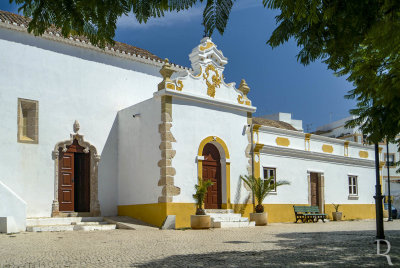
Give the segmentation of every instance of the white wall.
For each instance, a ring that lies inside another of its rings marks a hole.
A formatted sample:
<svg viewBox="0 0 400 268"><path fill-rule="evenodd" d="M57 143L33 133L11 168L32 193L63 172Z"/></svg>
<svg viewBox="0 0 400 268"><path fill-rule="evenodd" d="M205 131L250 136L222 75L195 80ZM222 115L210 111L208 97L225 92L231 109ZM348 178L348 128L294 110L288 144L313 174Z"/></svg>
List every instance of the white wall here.
<svg viewBox="0 0 400 268"><path fill-rule="evenodd" d="M120 111L118 116L119 118L119 126L118 165L119 169L118 178L118 205L128 205L139 204L158 203L158 198L161 194L162 187L157 186L160 175L160 169L157 162L161 159L161 152L159 148L161 138L158 127L161 122L161 104L160 99L153 98L140 103ZM140 116L132 117L136 114L140 114Z"/></svg>
<svg viewBox="0 0 400 268"><path fill-rule="evenodd" d="M86 49L47 40L24 33L0 28L0 95L2 122L2 130L0 134L0 147L4 153L0 154L0 167L3 181L27 202L27 217L50 216L52 201L54 197L54 164L51 154L56 143L69 138L74 120L78 120L86 140L95 146L101 155L118 111L151 97L161 79L156 67ZM17 143L17 98L25 98L39 101L39 145L31 144ZM103 179L113 177L108 173L98 176ZM100 173L106 170L100 167ZM102 161L99 166L103 167Z"/></svg>
<svg viewBox="0 0 400 268"><path fill-rule="evenodd" d="M11 233L25 231L26 227L26 202L20 197L11 189L6 185L0 181L0 198L1 196L0 205L0 233Z"/></svg>
<svg viewBox="0 0 400 268"><path fill-rule="evenodd" d="M119 160L118 151L118 130L119 124L118 117L117 115L110 131L102 152L101 153L101 160L98 167L98 195L102 216L112 216L117 215L118 195L118 158Z"/></svg>
<svg viewBox="0 0 400 268"><path fill-rule="evenodd" d="M239 181L239 175L247 175L247 168L248 160L245 154L245 150L248 143L247 137L243 132L244 125L247 125L247 113L242 111L237 111L212 105L192 101L173 98L173 105L172 109L173 119L171 131L177 142L173 143L173 147L176 151L176 155L172 161L172 165L176 170L174 181L175 186L180 187L181 191L180 195L173 197L173 202L193 203L194 185L198 183L198 172L196 158L201 141L210 136L216 136L222 139L226 144L228 148L230 156L230 181L231 203L237 200L235 195ZM222 203L226 203L225 184L224 178L222 178ZM245 198L246 189L244 192L239 200Z"/></svg>
<svg viewBox="0 0 400 268"><path fill-rule="evenodd" d="M282 204L308 204L308 180L307 176L308 172L318 172L324 174L325 186L325 204L337 203L342 204L373 204L374 202L375 171L373 167L359 167L348 165L318 161L314 160L271 155L272 154L261 154L261 173L263 167L271 167L276 168L276 172L277 180L287 180L292 184L282 186L277 188L277 193L268 196L263 203ZM359 196L358 200L350 200L348 196L348 175L354 175L358 176L358 186Z"/></svg>

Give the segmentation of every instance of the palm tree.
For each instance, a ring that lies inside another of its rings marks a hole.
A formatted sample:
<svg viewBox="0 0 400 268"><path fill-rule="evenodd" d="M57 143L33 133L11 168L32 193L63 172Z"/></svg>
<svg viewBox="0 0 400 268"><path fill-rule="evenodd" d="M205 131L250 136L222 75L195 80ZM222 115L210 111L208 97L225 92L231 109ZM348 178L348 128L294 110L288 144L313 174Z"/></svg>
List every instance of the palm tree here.
<svg viewBox="0 0 400 268"><path fill-rule="evenodd" d="M283 185L287 185L291 184L287 181L278 181L274 183L274 179L272 176L269 178L265 179L255 178L254 176L250 176L244 175L246 176L240 176L240 177L249 187L253 193L254 196L257 202L257 206L255 207L255 211L256 213L260 213L264 212L264 208L262 204L263 201L270 192L276 189L276 187Z"/></svg>
<svg viewBox="0 0 400 268"><path fill-rule="evenodd" d="M197 193L193 194L193 198L196 200L197 206L196 215L205 215L205 212L203 208L203 204L204 202L205 196L207 193L208 187L212 186L213 184L214 183L210 180L206 180L206 181L200 178L199 179L199 184L196 184L195 187L196 192Z"/></svg>

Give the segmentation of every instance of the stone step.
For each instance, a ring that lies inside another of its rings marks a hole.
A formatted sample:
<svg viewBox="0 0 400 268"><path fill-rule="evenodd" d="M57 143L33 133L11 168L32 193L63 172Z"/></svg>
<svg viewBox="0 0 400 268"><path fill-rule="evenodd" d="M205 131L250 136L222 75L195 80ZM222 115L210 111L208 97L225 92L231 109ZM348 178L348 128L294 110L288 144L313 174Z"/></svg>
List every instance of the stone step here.
<svg viewBox="0 0 400 268"><path fill-rule="evenodd" d="M29 226L45 226L64 225L69 225L73 223L86 222L101 222L103 221L103 217L44 217L42 218L28 218L26 221L26 225Z"/></svg>
<svg viewBox="0 0 400 268"><path fill-rule="evenodd" d="M242 217L241 214L216 214L212 213L214 214L208 214L206 215L210 215L211 218L218 219L225 219L226 221L233 220L238 220Z"/></svg>
<svg viewBox="0 0 400 268"><path fill-rule="evenodd" d="M88 223L86 224L80 224L74 225L76 224L64 225L55 225L33 226L27 226L27 231L30 232L52 232L71 231L77 231L81 230L84 231L107 230L111 230L116 229L116 225L114 224L98 224Z"/></svg>
<svg viewBox="0 0 400 268"><path fill-rule="evenodd" d="M206 214L214 213L223 214L234 213L234 210L232 209L205 209Z"/></svg>
<svg viewBox="0 0 400 268"><path fill-rule="evenodd" d="M106 221L102 221L100 222L73 222L70 224L75 225L105 225L110 224Z"/></svg>
<svg viewBox="0 0 400 268"><path fill-rule="evenodd" d="M248 218L244 217L242 217L236 218L238 217L232 218L221 218L215 217L217 218L212 218L210 219L214 222L249 222Z"/></svg>
<svg viewBox="0 0 400 268"><path fill-rule="evenodd" d="M52 232L69 231L73 231L74 229L74 225L68 224L70 225L46 225L28 226L26 227L26 231L31 232Z"/></svg>
<svg viewBox="0 0 400 268"><path fill-rule="evenodd" d="M255 227L255 222L251 222L247 221L245 222L213 222L212 225L213 228L233 228L250 227Z"/></svg>
<svg viewBox="0 0 400 268"><path fill-rule="evenodd" d="M74 231L82 230L83 231L103 231L112 230L116 229L116 224L101 224L97 225L75 225L74 227Z"/></svg>

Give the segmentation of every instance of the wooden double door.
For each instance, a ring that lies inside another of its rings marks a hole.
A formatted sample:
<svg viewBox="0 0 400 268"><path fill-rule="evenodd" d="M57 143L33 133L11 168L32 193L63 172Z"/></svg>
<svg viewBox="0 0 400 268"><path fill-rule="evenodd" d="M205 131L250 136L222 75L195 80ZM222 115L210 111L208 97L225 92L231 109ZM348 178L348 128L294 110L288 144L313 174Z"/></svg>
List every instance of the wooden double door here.
<svg viewBox="0 0 400 268"><path fill-rule="evenodd" d="M78 143L75 139L73 144L67 147L68 148L67 152L62 152L60 148L59 161L59 187L58 192L59 198L59 211L66 212L90 212L90 153L84 153L84 148L78 144Z"/></svg>
<svg viewBox="0 0 400 268"><path fill-rule="evenodd" d="M205 196L204 207L207 209L220 209L222 204L222 195L221 174L221 170L220 155L218 150L213 144L209 143L204 146L203 153L204 159L202 165L202 174L203 180L211 180L214 184L210 187L208 189L206 197Z"/></svg>

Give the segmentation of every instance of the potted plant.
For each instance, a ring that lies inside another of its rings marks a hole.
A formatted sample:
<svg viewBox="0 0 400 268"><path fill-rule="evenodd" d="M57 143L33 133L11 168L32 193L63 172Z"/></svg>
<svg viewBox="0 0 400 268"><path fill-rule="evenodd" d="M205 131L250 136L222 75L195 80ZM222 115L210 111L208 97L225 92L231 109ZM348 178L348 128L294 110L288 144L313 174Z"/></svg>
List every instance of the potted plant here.
<svg viewBox="0 0 400 268"><path fill-rule="evenodd" d="M334 205L335 212L332 212L332 215L333 221L341 221L342 217L342 212L337 211L339 210L339 206L341 205L332 203L333 207Z"/></svg>
<svg viewBox="0 0 400 268"><path fill-rule="evenodd" d="M199 178L199 184L196 184L195 187L196 192L193 195L193 197L196 201L197 207L196 211L196 215L191 215L191 228L194 229L209 229L211 226L211 220L210 215L206 215L205 210L204 212L203 206L204 200L207 193L208 187L212 186L213 184L214 183L209 180L205 181Z"/></svg>
<svg viewBox="0 0 400 268"><path fill-rule="evenodd" d="M248 185L252 192L254 197L257 202L257 204L254 209L254 213L250 213L250 221L255 221L256 226L262 226L267 225L267 219L268 215L267 212L264 212L264 207L262 203L266 196L277 187L283 185L289 185L290 183L286 181L278 181L274 184L274 178L272 177L264 180L260 178L255 178L254 176L250 176L244 175L239 177Z"/></svg>

